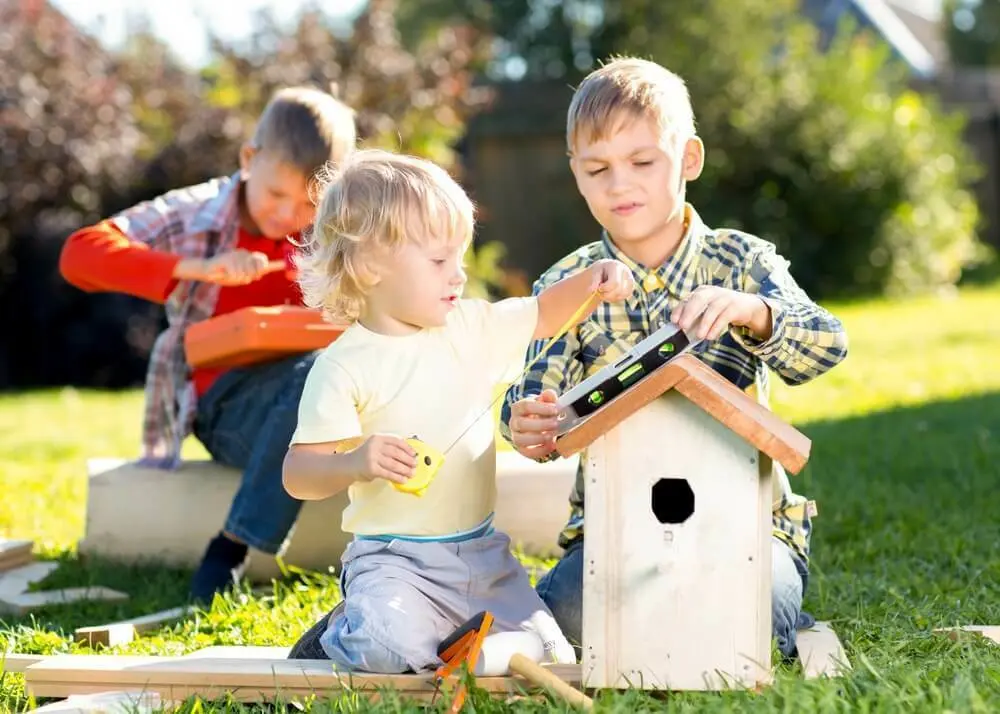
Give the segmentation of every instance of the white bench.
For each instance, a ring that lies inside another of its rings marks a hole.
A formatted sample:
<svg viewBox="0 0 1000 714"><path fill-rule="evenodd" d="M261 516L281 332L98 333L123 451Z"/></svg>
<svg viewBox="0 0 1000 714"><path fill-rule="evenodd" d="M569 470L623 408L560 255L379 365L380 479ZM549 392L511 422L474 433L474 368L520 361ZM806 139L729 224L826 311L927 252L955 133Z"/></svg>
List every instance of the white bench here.
<svg viewBox="0 0 1000 714"><path fill-rule="evenodd" d="M239 483L239 471L210 461L190 461L174 472L140 467L126 460L102 458L88 460L88 478L86 532L78 547L80 554L104 557L126 563L154 562L190 568L196 567L210 538L220 530ZM579 459L560 459L542 465L513 452L498 452L498 490L495 527L509 534L515 546L532 555L546 556L558 554L556 539L569 514L568 499ZM346 493L325 501L305 503L283 559L287 565L315 571L337 570L348 536L340 529L341 513L346 503ZM264 582L281 575L275 558L253 551L247 575L253 582Z"/></svg>

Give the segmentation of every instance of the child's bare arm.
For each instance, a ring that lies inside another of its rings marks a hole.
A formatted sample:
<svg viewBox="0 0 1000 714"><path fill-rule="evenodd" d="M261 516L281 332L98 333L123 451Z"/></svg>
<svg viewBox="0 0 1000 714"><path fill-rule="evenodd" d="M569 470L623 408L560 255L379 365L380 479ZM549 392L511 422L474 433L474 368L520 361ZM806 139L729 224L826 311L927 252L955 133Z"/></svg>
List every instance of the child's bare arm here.
<svg viewBox="0 0 1000 714"><path fill-rule="evenodd" d="M380 478L404 484L412 474L416 464L416 453L405 440L391 435L375 435L366 439L357 438L342 441L313 444L295 444L289 448L283 463L283 485L290 496L302 500L319 500L328 498L346 489L355 481Z"/></svg>
<svg viewBox="0 0 1000 714"><path fill-rule="evenodd" d="M599 291L601 300L608 301L624 300L631 295L634 289L634 279L630 269L618 260L600 260L583 270L567 277L553 284L538 294L538 322L532 339L551 338L564 325L595 291ZM588 311L581 316L581 322L596 306L596 302Z"/></svg>

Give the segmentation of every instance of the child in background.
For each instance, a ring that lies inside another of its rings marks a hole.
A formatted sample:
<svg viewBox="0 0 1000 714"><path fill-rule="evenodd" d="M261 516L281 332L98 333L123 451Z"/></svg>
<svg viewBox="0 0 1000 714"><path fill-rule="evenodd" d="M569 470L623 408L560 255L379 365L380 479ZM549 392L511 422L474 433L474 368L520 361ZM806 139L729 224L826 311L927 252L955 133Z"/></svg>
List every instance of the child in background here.
<svg viewBox="0 0 1000 714"><path fill-rule="evenodd" d="M215 460L244 472L223 528L209 544L191 583L191 599L206 602L238 578L250 546L274 555L284 547L302 505L287 494L281 484L281 461L294 428L299 395L314 354L237 369L192 369L185 360L183 334L189 324L245 307L302 303L291 266L288 240L310 224L315 212L309 189L315 172L330 162L339 163L356 145L354 112L329 94L305 87L278 90L261 115L252 139L240 148L238 173L170 192L72 234L62 250L60 269L65 280L87 292L115 291L164 304L169 325L153 346L146 383L142 464L174 469L179 463L182 442L192 430Z"/></svg>
<svg viewBox="0 0 1000 714"><path fill-rule="evenodd" d="M584 245L552 266L535 284L536 292L595 262L615 257L630 266L640 287L627 302L607 307L557 342L508 393L501 415L501 432L523 455L542 461L556 457L556 396L572 388L669 320L703 341L692 352L730 381L767 405L770 368L789 384L802 384L829 371L847 356L847 337L839 320L812 301L796 283L783 259L770 243L742 231L707 227L685 197L687 182L698 179L704 163L704 145L696 134L693 111L683 79L652 61L620 57L591 72L576 90L568 111L567 139L571 170L580 193L603 230L601 239ZM775 461L772 544L772 630L781 654L792 657L796 649L796 629L812 622L800 609L807 582L812 503L792 491L785 471ZM581 467L570 499L572 514L558 542L565 549L561 559L536 587L568 638L581 643L584 522L584 475ZM534 344L528 356L537 354L541 344Z"/></svg>
<svg viewBox="0 0 1000 714"><path fill-rule="evenodd" d="M552 618L510 550L510 538L492 527L496 490L495 427L490 409L496 385L514 376L530 340L553 336L572 318L583 319L596 289L605 301L622 301L634 291L630 270L616 260L600 261L554 284L537 296L502 300L463 299L463 259L474 231L473 205L464 192L442 168L420 159L373 150L354 153L326 188L316 217L311 250L300 257L300 279L306 304L322 308L334 321L354 323L315 360L301 398L298 425L285 459L284 484L295 499L325 499L347 488L350 497L341 528L355 535L342 556L341 603L302 637L289 655L293 658L329 658L341 669L386 673L417 672L440 666L436 648L456 628L483 609L494 614L496 632L529 630ZM413 435L446 456L442 467L422 497L396 490L413 475L417 454L405 438ZM559 632L557 649L573 657L572 649Z"/></svg>

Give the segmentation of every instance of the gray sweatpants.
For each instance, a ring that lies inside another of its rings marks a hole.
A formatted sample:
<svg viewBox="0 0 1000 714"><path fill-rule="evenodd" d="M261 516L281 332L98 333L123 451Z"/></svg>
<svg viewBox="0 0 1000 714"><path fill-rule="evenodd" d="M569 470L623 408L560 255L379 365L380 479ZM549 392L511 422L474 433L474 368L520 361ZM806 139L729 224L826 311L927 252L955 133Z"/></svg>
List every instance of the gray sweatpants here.
<svg viewBox="0 0 1000 714"><path fill-rule="evenodd" d="M350 542L342 558L341 585L343 601L298 640L288 657L293 659L316 658L332 660L340 671L363 671L385 673L432 670L441 664L436 647L462 624L479 612L487 609L494 617L493 633L531 629L528 620L537 612L552 614L531 585L526 571L510 552L510 539L505 533L493 532L467 540L455 542L394 540L386 541L356 539Z"/></svg>

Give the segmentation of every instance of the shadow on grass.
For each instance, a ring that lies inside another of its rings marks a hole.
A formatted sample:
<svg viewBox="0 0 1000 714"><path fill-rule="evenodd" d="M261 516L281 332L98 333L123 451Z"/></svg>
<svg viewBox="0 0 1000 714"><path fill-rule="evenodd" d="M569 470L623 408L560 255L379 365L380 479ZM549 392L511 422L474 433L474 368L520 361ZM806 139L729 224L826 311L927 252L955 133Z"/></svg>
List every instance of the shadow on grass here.
<svg viewBox="0 0 1000 714"><path fill-rule="evenodd" d="M865 641L892 640L913 632L961 624L1000 624L1000 437L1000 392L950 401L938 402L836 421L810 423L800 428L814 441L810 463L800 476L791 476L793 489L818 500L812 545L812 579L806 604L821 618L842 622L849 637Z"/></svg>

